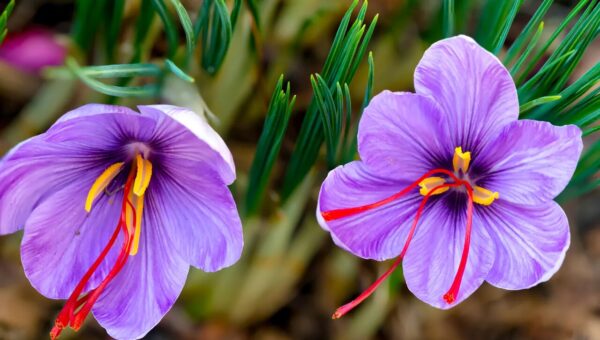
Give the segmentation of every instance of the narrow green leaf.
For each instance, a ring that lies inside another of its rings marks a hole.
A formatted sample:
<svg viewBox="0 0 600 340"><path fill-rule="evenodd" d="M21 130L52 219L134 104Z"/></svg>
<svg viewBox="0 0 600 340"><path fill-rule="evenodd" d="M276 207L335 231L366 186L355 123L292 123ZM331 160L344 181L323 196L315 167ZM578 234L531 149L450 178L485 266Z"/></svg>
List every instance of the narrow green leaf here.
<svg viewBox="0 0 600 340"><path fill-rule="evenodd" d="M359 63L362 59L374 28L375 18L368 29L363 22L367 11L367 2L363 2L354 22L350 25L351 14L358 4L358 0L354 0L341 21L323 68L322 77L331 92L337 91L337 84L349 84L353 78ZM326 138L322 117L319 111L319 104L315 94L308 108L301 126L295 149L292 154L284 178L281 193L284 200L288 198L292 192L305 176L316 161L321 147ZM328 155L328 164L331 164L332 157Z"/></svg>
<svg viewBox="0 0 600 340"><path fill-rule="evenodd" d="M595 132L600 131L600 125L593 127L583 131L583 137L585 137Z"/></svg>
<svg viewBox="0 0 600 340"><path fill-rule="evenodd" d="M443 0L443 31L442 33L444 38L450 37L454 35L454 27L455 21L454 6L455 8L454 0Z"/></svg>
<svg viewBox="0 0 600 340"><path fill-rule="evenodd" d="M14 0L11 0L6 6L0 15L0 31L4 31L6 28L8 20L8 18L11 14L14 7Z"/></svg>
<svg viewBox="0 0 600 340"><path fill-rule="evenodd" d="M544 25L543 21L539 24L538 29L526 48L510 71L513 78L518 74L522 66L525 62L536 45L543 31Z"/></svg>
<svg viewBox="0 0 600 340"><path fill-rule="evenodd" d="M199 37L202 47L202 53L201 66L211 75L216 73L224 61L231 40L232 30L228 9L224 0L206 0L200 10L199 17L194 28L195 35Z"/></svg>
<svg viewBox="0 0 600 340"><path fill-rule="evenodd" d="M536 99L528 102L520 106L520 113L522 114L540 105L551 102L561 99L561 95L557 95L553 96L547 96L539 98Z"/></svg>
<svg viewBox="0 0 600 340"><path fill-rule="evenodd" d="M551 6L554 0L544 0L542 4L538 8L523 30L518 36L507 52L504 62L505 65L510 65L516 56L519 55L527 41L531 39L531 37L534 33L534 30L538 29L545 15Z"/></svg>
<svg viewBox="0 0 600 340"><path fill-rule="evenodd" d="M510 11L507 17L504 18L504 22L501 30L499 31L494 39L494 43L491 50L494 54L498 54L503 46L511 26L524 0L514 0Z"/></svg>
<svg viewBox="0 0 600 340"><path fill-rule="evenodd" d="M136 63L141 61L142 57L143 46L147 36L148 31L151 25L154 18L155 12L153 7L152 0L142 0L138 18L135 25L134 51L134 55L132 59L132 63Z"/></svg>
<svg viewBox="0 0 600 340"><path fill-rule="evenodd" d="M136 87L124 87L109 85L96 80L85 74L77 64L73 58L69 58L66 62L67 67L83 82L91 88L97 91L111 96L124 97L150 97L155 96L158 92L159 87L155 84L147 85Z"/></svg>
<svg viewBox="0 0 600 340"><path fill-rule="evenodd" d="M573 103L599 82L600 78L600 63L597 63L596 65L586 72L583 76L576 80L569 86L559 93L561 99L557 101L548 103L540 106L524 116L528 118L552 121L560 116L567 119L570 115L569 112L564 112L563 110ZM579 106L577 110L582 110L583 108ZM571 123L568 119L567 123Z"/></svg>
<svg viewBox="0 0 600 340"><path fill-rule="evenodd" d="M538 64L548 49L556 39L569 24L585 6L589 0L582 0L578 2L578 3L546 41L546 42L531 59L528 64L528 66L523 73L523 75L515 81L517 85L520 85ZM556 60L549 60L545 64L554 64ZM574 48L570 48L568 51L576 50ZM556 57L560 58L559 56Z"/></svg>
<svg viewBox="0 0 600 340"><path fill-rule="evenodd" d="M114 59L115 50L117 45L117 41L119 37L123 15L125 0L116 0L109 3L108 7L112 6L111 16L109 17L107 31L105 37L105 45L107 58L109 63L113 63Z"/></svg>
<svg viewBox="0 0 600 340"><path fill-rule="evenodd" d="M178 44L178 33L176 29L170 14L163 0L152 0L153 7L158 14L162 21L165 32L167 38L168 48L168 52L167 54L168 58L172 59L176 52Z"/></svg>
<svg viewBox="0 0 600 340"><path fill-rule="evenodd" d="M240 11L241 10L242 0L234 0L234 3L230 17L231 26L233 31L235 30L235 26L236 26Z"/></svg>
<svg viewBox="0 0 600 340"><path fill-rule="evenodd" d="M100 30L100 25L103 23L107 13L108 1L106 0L97 0L93 1L77 1L75 4L75 16L73 22L73 28L72 35L75 42L82 50L87 51L92 47L96 35Z"/></svg>
<svg viewBox="0 0 600 340"><path fill-rule="evenodd" d="M358 118L360 119L364 110L368 105L372 97L372 93L374 78L374 61L372 52L369 53L368 61L369 69L368 74L368 78L366 86L360 113ZM345 163L352 161L357 152L357 142L358 124L355 124L351 134L352 138L349 143L342 159L342 162Z"/></svg>
<svg viewBox="0 0 600 340"><path fill-rule="evenodd" d="M168 59L165 60L165 65L167 69L178 77L183 80L191 83L195 82L194 78L189 75L179 68L175 63Z"/></svg>
<svg viewBox="0 0 600 340"><path fill-rule="evenodd" d="M126 77L145 76L147 77L160 76L162 72L159 67L153 64L116 64L114 65L91 66L85 67L78 67L78 71L89 77L96 78L117 78ZM48 77L53 78L63 78L70 77L73 73L68 69L61 67L47 68L44 74Z"/></svg>
<svg viewBox="0 0 600 340"><path fill-rule="evenodd" d="M295 102L295 96L291 98L289 82L285 91L282 90L283 82L283 74L278 81L270 101L261 135L258 142L255 156L250 169L248 189L246 196L246 214L249 215L256 213L259 207L265 192L268 181L281 147L284 136L287 129L291 112Z"/></svg>
<svg viewBox="0 0 600 340"><path fill-rule="evenodd" d="M193 55L195 48L196 40L192 23L187 11L184 7L179 0L171 0L171 2L175 8L180 20L185 33L186 39L186 66Z"/></svg>
<svg viewBox="0 0 600 340"><path fill-rule="evenodd" d="M337 58L342 42L346 35L349 23L351 19L352 13L357 5L359 0L354 0L346 12L341 21L335 36L329 53L326 59L323 69L322 74L326 75L330 73L330 69Z"/></svg>
<svg viewBox="0 0 600 340"><path fill-rule="evenodd" d="M255 23L259 31L261 30L261 26L260 13L257 5L255 0L246 0L246 3L249 9Z"/></svg>
<svg viewBox="0 0 600 340"><path fill-rule="evenodd" d="M518 92L520 101L530 100L528 99L532 97L530 90L534 89L535 85L545 74L545 72L551 69L555 66L574 55L578 51L572 50L562 56L546 66L546 67L541 69L537 72L524 84L518 87Z"/></svg>
<svg viewBox="0 0 600 340"><path fill-rule="evenodd" d="M350 135L351 131L352 117L352 99L350 91L347 82L344 85L344 91L343 95L346 101L345 104L345 112L346 112L344 124L344 130L341 143L340 158L340 163L345 163L347 162L346 158L352 139Z"/></svg>
<svg viewBox="0 0 600 340"><path fill-rule="evenodd" d="M7 34L7 30L5 29L2 31L0 31L0 43L1 45L4 40Z"/></svg>
<svg viewBox="0 0 600 340"><path fill-rule="evenodd" d="M476 40L485 48L495 54L499 52L504 43L509 30L516 15L524 0L509 0L503 1L491 0L487 0L485 4L480 18L476 36Z"/></svg>

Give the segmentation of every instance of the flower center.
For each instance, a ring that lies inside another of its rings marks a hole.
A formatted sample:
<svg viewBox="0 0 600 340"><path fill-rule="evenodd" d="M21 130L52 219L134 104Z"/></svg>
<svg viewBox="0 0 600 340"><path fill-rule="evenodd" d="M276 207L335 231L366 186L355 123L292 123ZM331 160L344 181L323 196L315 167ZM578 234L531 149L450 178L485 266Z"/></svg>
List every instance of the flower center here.
<svg viewBox="0 0 600 340"><path fill-rule="evenodd" d="M469 166L471 161L471 152L463 152L461 147L456 147L453 159L453 168L455 177L469 184L473 189L473 201L478 204L483 205L491 205L495 200L499 198L499 193L491 191L482 187L475 185L468 175ZM449 190L449 187L441 187L434 191L433 188L441 185L447 183L447 178L433 176L435 177L428 177L420 182L419 181L420 193L424 196L431 191L433 195L441 194ZM456 190L463 190L463 187L457 187Z"/></svg>
<svg viewBox="0 0 600 340"><path fill-rule="evenodd" d="M468 200L466 215L466 221L465 240L460 262L454 279L448 291L442 297L449 305L455 301L459 291L468 258L472 225L473 207L474 203L486 206L492 204L494 200L499 198L499 193L490 191L471 182L468 173L471 157L471 152L463 152L461 147L456 147L453 159L453 172L446 169L432 169L401 191L389 197L374 203L362 206L327 211L320 213L326 222L347 217L385 205L405 195L417 187L420 187L419 193L424 197L417 210L416 215L400 255L389 269L365 291L352 301L337 309L333 315L334 319L340 318L363 301L374 292L379 285L395 270L403 258L414 235L416 227L430 196L442 194L452 189L466 192Z"/></svg>
<svg viewBox="0 0 600 340"><path fill-rule="evenodd" d="M124 267L129 257L137 254L139 247L145 193L149 185L152 174L152 163L138 153L135 158L123 189L123 201L119 221L111 238L94 262L81 279L60 312L50 333L51 339L56 340L64 328L69 327L78 330L102 292ZM95 181L89 191L85 204L85 211L90 213L95 200L106 190L108 186L121 171L125 165L122 161L109 166ZM117 259L109 273L97 287L84 294L83 290L115 244L119 234L123 233L123 243Z"/></svg>

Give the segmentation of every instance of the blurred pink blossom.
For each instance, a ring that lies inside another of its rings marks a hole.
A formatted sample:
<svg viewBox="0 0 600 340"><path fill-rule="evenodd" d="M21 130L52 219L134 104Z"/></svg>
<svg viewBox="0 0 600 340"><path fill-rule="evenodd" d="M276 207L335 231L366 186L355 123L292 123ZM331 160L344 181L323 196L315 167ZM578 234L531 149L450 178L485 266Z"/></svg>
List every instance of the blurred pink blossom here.
<svg viewBox="0 0 600 340"><path fill-rule="evenodd" d="M51 66L62 65L67 52L65 45L61 44L50 30L38 27L33 27L21 32L9 32L5 40L0 46L0 61L3 61L21 70L32 73L39 73L43 67Z"/></svg>

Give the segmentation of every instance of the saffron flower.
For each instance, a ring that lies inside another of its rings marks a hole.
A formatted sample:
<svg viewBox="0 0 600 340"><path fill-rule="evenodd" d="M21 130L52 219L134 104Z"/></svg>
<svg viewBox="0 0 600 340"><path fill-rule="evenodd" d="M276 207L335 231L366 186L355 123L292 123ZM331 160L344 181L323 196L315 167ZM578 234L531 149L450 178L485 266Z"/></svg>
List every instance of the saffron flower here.
<svg viewBox="0 0 600 340"><path fill-rule="evenodd" d="M569 225L563 210L553 200L567 185L574 171L582 149L581 130L575 126L554 126L546 122L518 119L519 105L516 88L510 74L497 58L468 37L458 36L437 42L426 51L415 72L415 93L393 93L386 90L372 99L359 124L358 147L361 161L355 161L332 170L322 185L316 214L322 227L328 231L337 245L359 257L380 261L397 258L392 267L359 297L335 311L334 318L341 317L371 294L401 262L406 283L411 292L426 303L441 309L451 308L468 297L485 281L497 287L510 290L529 288L549 279L560 267L570 242Z"/></svg>
<svg viewBox="0 0 600 340"><path fill-rule="evenodd" d="M12 233L24 227L21 255L25 273L34 288L48 298L67 300L51 331L51 338L56 338L66 326L78 330L90 311L111 336L118 339L140 338L152 329L172 306L183 288L190 265L212 272L231 265L239 259L243 245L241 224L234 200L227 186L235 180L235 169L231 154L221 138L203 119L187 109L163 105L139 107L140 113L123 107L92 104L84 106L66 114L47 131L18 145L0 162L0 234Z"/></svg>

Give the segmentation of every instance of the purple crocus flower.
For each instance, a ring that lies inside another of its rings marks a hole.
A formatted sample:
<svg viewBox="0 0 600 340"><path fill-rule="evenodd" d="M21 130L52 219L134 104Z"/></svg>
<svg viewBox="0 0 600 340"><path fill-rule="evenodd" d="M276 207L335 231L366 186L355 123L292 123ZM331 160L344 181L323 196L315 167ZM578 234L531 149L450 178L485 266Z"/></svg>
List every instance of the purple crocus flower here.
<svg viewBox="0 0 600 340"><path fill-rule="evenodd" d="M183 288L190 265L212 272L231 265L239 259L243 245L241 224L233 198L227 186L235 180L235 170L232 156L222 139L198 116L187 109L163 105L139 107L140 113L121 106L85 105L66 114L45 133L27 140L13 149L0 163L0 234L12 233L24 227L21 255L25 272L32 285L42 294L53 299L68 299L51 332L54 339L68 326L78 330L90 310L111 336L118 339L140 338L155 326L172 306Z"/></svg>
<svg viewBox="0 0 600 340"><path fill-rule="evenodd" d="M570 241L568 221L562 209L553 199L565 188L573 173L582 149L581 130L575 126L554 126L546 122L518 119L519 105L516 89L510 74L497 58L468 37L460 36L438 41L426 51L415 72L415 93L394 93L386 91L374 97L360 121L358 136L358 148L361 159L339 167L330 172L321 188L317 216L322 227L329 231L336 245L360 257L380 261L397 258L391 269L355 300L337 310L333 318L340 317L362 301L402 262L407 287L420 299L437 308L447 309L463 301L485 281L497 287L512 290L529 288L549 279L560 268Z"/></svg>

